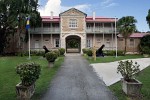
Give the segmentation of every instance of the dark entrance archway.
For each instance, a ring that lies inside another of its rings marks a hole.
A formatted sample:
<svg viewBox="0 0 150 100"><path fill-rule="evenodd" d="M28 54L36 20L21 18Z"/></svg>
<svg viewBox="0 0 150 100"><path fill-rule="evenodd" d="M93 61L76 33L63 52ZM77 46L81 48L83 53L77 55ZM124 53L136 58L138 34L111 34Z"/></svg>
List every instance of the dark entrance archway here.
<svg viewBox="0 0 150 100"><path fill-rule="evenodd" d="M78 36L73 35L71 36L66 37L66 53L80 53L81 49L81 38Z"/></svg>

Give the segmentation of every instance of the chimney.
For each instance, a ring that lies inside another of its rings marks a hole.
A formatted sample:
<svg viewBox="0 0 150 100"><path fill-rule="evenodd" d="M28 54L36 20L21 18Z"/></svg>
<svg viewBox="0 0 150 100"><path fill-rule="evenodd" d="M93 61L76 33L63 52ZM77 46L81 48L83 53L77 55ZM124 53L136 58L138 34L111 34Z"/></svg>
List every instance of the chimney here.
<svg viewBox="0 0 150 100"><path fill-rule="evenodd" d="M53 11L51 11L51 14L50 19L53 19Z"/></svg>
<svg viewBox="0 0 150 100"><path fill-rule="evenodd" d="M93 20L95 20L95 12L93 12Z"/></svg>

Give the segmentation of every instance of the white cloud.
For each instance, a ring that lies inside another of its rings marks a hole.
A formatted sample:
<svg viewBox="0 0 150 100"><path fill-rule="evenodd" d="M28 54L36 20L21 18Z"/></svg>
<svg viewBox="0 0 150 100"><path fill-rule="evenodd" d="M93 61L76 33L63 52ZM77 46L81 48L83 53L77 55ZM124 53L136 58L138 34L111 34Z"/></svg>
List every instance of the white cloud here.
<svg viewBox="0 0 150 100"><path fill-rule="evenodd" d="M54 15L58 15L60 13L61 7L61 0L48 0L48 1L45 6L40 8L39 11L42 16L49 16L51 11L53 11Z"/></svg>
<svg viewBox="0 0 150 100"><path fill-rule="evenodd" d="M53 11L55 16L57 16L62 12L71 8L75 8L80 10L84 12L89 12L91 10L90 7L92 5L88 4L84 4L72 6L62 6L61 4L61 0L48 0L48 1L45 6L40 8L39 11L42 17L43 16L49 16L51 11Z"/></svg>
<svg viewBox="0 0 150 100"><path fill-rule="evenodd" d="M101 6L102 8L106 8L110 7L115 6L118 4L116 3L112 0L103 0L103 2L101 2Z"/></svg>

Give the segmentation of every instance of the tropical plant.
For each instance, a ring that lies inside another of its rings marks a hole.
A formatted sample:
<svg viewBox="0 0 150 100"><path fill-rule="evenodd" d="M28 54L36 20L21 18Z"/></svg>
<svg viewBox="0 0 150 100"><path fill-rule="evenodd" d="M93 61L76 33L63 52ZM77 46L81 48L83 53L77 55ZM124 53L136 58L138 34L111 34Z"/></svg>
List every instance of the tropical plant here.
<svg viewBox="0 0 150 100"><path fill-rule="evenodd" d="M140 71L139 66L141 65L137 64L137 63L136 61L134 65L132 59L131 61L125 60L127 61L122 61L118 62L119 64L117 68L117 73L119 73L120 72L124 79L125 80L129 82L130 81L132 81L134 75L139 73Z"/></svg>
<svg viewBox="0 0 150 100"><path fill-rule="evenodd" d="M133 16L125 16L127 17L123 17L118 20L117 25L119 33L124 37L125 41L124 55L126 52L127 42L127 38L136 30L136 26L135 23L137 22L136 19L135 20Z"/></svg>
<svg viewBox="0 0 150 100"><path fill-rule="evenodd" d="M146 16L146 20L149 26L150 29L150 8L148 11L148 15Z"/></svg>
<svg viewBox="0 0 150 100"><path fill-rule="evenodd" d="M41 70L41 66L40 65L33 62L29 63L25 63L18 65L16 69L16 73L19 74L21 80L21 84L24 86L29 86L33 84L39 77Z"/></svg>

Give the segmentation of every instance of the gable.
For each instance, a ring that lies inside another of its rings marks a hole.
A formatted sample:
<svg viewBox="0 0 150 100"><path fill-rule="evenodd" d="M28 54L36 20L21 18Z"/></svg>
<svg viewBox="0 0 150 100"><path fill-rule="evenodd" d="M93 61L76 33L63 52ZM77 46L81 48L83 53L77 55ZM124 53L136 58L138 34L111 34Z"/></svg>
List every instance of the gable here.
<svg viewBox="0 0 150 100"><path fill-rule="evenodd" d="M88 15L83 12L77 9L73 8L70 9L64 12L60 13L60 16L86 16Z"/></svg>

